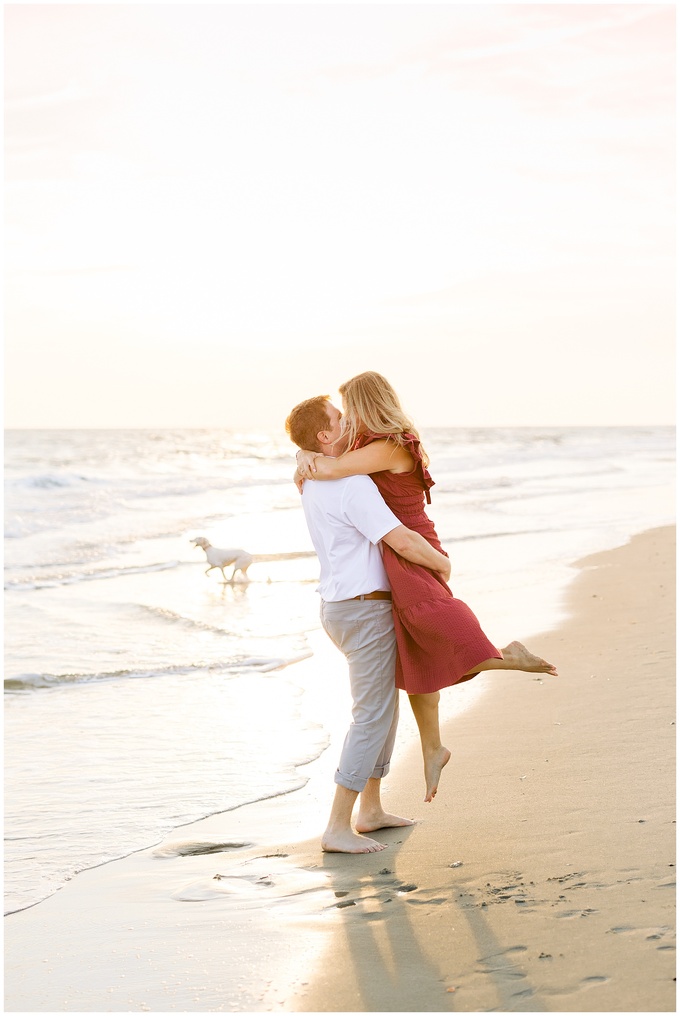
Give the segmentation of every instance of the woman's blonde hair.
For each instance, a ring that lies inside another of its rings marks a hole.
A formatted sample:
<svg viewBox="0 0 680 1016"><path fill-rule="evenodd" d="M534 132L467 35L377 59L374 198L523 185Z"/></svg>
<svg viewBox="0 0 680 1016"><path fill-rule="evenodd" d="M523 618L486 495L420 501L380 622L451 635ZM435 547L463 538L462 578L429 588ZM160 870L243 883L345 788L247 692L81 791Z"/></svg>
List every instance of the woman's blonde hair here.
<svg viewBox="0 0 680 1016"><path fill-rule="evenodd" d="M351 450L360 434L367 432L393 436L397 443L404 445L404 433L413 434L419 441L419 435L412 421L403 410L396 392L387 380L377 372L367 371L352 378L340 385L339 391L344 401L344 431L348 439L347 450ZM424 464L428 465L428 458L421 446Z"/></svg>

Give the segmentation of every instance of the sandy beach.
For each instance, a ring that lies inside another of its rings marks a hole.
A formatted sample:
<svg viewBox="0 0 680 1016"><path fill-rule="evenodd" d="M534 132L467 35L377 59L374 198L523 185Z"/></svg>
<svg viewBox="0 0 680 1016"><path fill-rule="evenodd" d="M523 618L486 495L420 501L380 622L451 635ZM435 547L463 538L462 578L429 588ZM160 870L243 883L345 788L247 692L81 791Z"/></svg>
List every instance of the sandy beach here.
<svg viewBox="0 0 680 1016"><path fill-rule="evenodd" d="M484 693L445 729L453 755L433 805L424 805L418 745L403 741L384 791L388 808L418 820L413 827L376 834L388 847L381 853L357 856L321 854L318 838L329 806L337 745L301 771L310 778L305 789L182 827L160 845L80 874L50 899L5 919L7 1011L256 1011L554 1011L653 1012L675 1010L674 889L674 531L671 527L644 532L622 548L584 559L568 593L570 618L555 631L531 640L531 648L559 666L559 679L525 674L486 675ZM345 663L320 632L313 657L298 666L342 671Z"/></svg>

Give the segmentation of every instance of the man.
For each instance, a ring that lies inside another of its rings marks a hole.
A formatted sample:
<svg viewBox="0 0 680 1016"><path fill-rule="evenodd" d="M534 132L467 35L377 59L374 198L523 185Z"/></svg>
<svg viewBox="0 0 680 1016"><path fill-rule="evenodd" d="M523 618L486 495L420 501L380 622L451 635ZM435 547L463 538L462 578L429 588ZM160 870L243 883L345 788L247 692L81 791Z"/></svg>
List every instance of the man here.
<svg viewBox="0 0 680 1016"><path fill-rule="evenodd" d="M304 483L302 498L307 524L320 564L321 620L326 633L348 658L353 720L346 737L335 776L336 791L329 821L322 838L322 850L355 853L381 851L385 845L362 834L382 828L411 825L411 820L385 813L380 800L380 781L389 769L398 720L398 692L395 685L396 645L392 621L391 596L379 545L382 540L407 560L440 572L449 579L450 559L436 551L422 536L404 527L388 508L369 476L351 476L336 480ZM334 455L342 450L341 412L323 395L296 405L286 421L286 431L299 447ZM353 807L361 794L355 833L351 821Z"/></svg>

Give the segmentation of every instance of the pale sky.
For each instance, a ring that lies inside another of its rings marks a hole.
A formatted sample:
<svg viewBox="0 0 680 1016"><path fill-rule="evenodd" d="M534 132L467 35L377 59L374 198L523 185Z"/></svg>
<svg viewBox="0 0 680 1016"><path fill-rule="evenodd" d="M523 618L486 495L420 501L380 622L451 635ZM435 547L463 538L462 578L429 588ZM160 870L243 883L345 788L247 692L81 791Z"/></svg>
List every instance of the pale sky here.
<svg viewBox="0 0 680 1016"><path fill-rule="evenodd" d="M392 381L419 426L653 424L674 422L674 4L160 4L5 4L6 88L6 422L9 427L280 427L291 406L310 395L336 392L339 383L364 369L380 370Z"/></svg>

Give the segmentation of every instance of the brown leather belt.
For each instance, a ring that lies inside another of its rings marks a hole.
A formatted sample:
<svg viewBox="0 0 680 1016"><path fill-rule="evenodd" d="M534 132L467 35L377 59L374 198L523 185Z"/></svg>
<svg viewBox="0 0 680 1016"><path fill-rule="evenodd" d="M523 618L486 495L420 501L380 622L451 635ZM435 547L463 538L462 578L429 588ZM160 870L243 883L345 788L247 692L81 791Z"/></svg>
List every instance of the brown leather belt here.
<svg viewBox="0 0 680 1016"><path fill-rule="evenodd" d="M392 600L392 594L388 591L378 590L366 594L362 594L354 597L351 599L358 600Z"/></svg>

